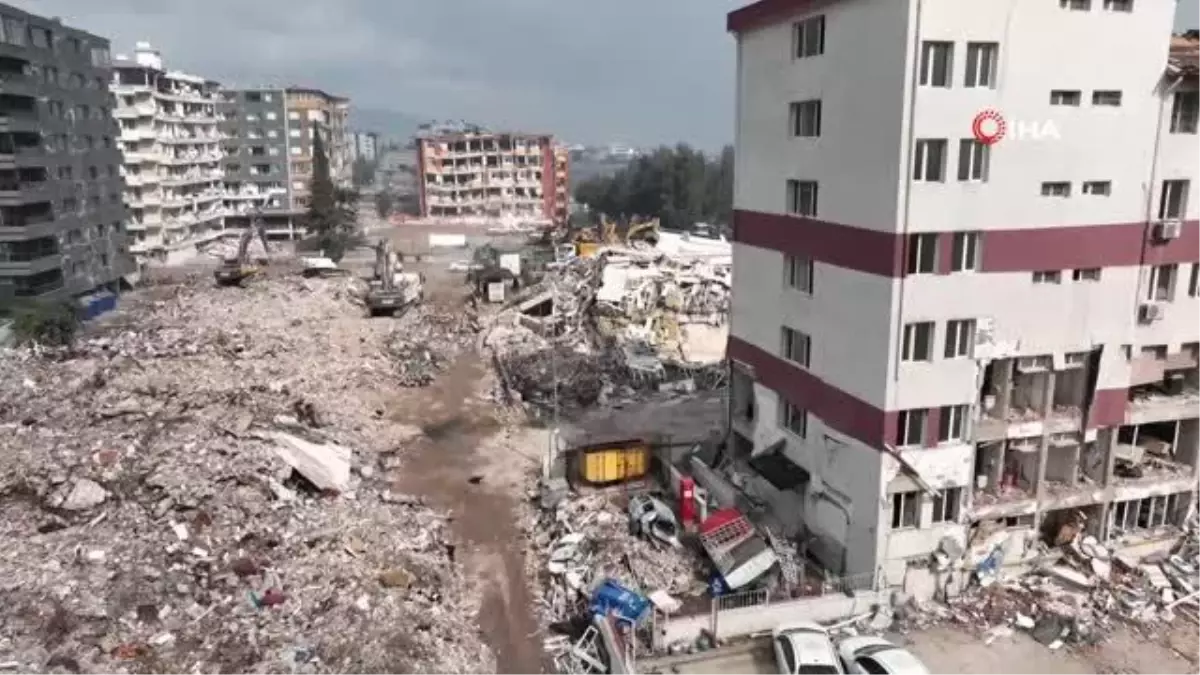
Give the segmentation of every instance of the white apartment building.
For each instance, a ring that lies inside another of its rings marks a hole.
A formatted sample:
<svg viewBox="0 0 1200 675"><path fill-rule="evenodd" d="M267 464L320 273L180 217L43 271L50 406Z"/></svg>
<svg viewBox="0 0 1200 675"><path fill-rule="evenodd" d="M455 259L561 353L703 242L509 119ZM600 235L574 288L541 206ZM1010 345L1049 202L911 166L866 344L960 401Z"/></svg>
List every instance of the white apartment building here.
<svg viewBox="0 0 1200 675"><path fill-rule="evenodd" d="M939 547L998 553L1006 566L1036 555L1036 540L1071 522L1112 545L1142 553L1167 543L1196 503L1198 445L1197 345L1200 341L1197 119L1196 43L1170 53L1175 2L1168 0L762 0L727 16L737 42L734 285L729 355L734 374L730 413L734 448L744 455L780 453L807 473L803 485L767 495L776 512L829 569L926 594L964 576L928 563Z"/></svg>
<svg viewBox="0 0 1200 675"><path fill-rule="evenodd" d="M134 240L130 248L140 264L181 261L195 255L195 245L220 235L224 228L221 181L221 149L216 106L219 99L217 84L196 76L165 69L161 55L146 42L138 42L133 60L119 55L114 62L112 90L117 102L113 112L121 128L120 142L124 157L125 201L131 212L128 229Z"/></svg>

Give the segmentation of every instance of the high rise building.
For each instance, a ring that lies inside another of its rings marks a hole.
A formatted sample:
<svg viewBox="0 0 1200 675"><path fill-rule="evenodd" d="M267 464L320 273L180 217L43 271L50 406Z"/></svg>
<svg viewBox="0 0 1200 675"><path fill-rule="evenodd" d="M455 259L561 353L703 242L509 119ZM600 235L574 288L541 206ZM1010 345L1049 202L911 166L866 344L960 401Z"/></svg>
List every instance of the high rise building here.
<svg viewBox="0 0 1200 675"><path fill-rule="evenodd" d="M963 3L958 0L761 0L727 16L737 44L734 283L729 354L733 368L731 414L734 445L743 454L779 453L806 476L797 488L770 493L778 515L809 538L809 551L836 572L930 591L948 583L929 561L940 549L991 541L1012 562L1028 554L1041 534L1076 524L1108 545L1151 549L1195 507L1200 432L1198 380L1200 233L1197 222L1197 43L1170 47L1175 3L1110 0Z"/></svg>
<svg viewBox="0 0 1200 675"><path fill-rule="evenodd" d="M361 159L370 162L375 161L379 154L379 135L374 132L353 132L352 137L352 155L353 159Z"/></svg>
<svg viewBox="0 0 1200 675"><path fill-rule="evenodd" d="M166 69L161 54L147 42L138 42L133 57L117 56L112 87L116 100L115 116L120 126L126 188L125 199L131 213L127 226L135 240L131 248L141 264L178 262L196 255L196 245L220 236L224 230L222 191L221 149L216 107L219 99L217 84L202 77Z"/></svg>

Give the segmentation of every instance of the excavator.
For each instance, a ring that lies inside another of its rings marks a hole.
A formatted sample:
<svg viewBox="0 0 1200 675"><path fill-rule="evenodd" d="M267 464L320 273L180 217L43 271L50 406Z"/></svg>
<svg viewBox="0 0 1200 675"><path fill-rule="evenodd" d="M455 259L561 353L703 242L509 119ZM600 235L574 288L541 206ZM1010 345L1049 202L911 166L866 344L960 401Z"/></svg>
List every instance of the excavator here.
<svg viewBox="0 0 1200 675"><path fill-rule="evenodd" d="M256 213L251 219L250 224L246 227L241 236L237 253L235 257L225 258L220 266L214 273L217 284L221 286L240 286L247 279L260 273L263 269L249 259L249 246L253 237L257 233L263 245L264 252L269 251L266 235L261 215Z"/></svg>
<svg viewBox="0 0 1200 675"><path fill-rule="evenodd" d="M367 306L371 316L389 315L395 316L423 300L424 276L417 273L404 273L400 264L391 250L390 242L384 238L375 243L376 259L374 274L366 298Z"/></svg>
<svg viewBox="0 0 1200 675"><path fill-rule="evenodd" d="M646 241L652 245L656 244L659 238L659 230L660 222L658 218L654 218L639 222L636 220L632 221L625 234L625 245L630 246L636 241Z"/></svg>

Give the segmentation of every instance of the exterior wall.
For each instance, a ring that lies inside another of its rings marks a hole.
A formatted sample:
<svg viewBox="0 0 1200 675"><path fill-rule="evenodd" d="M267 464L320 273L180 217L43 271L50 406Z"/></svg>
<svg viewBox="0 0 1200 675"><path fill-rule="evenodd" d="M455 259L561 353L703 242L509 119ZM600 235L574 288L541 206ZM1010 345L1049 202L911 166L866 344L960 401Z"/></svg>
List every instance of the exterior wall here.
<svg viewBox="0 0 1200 675"><path fill-rule="evenodd" d="M293 186L289 176L290 138L285 91L280 88L227 90L223 92L220 106L224 183L223 196L230 226L245 226L253 210L261 207L268 229L283 227L287 228L293 215L291 208Z"/></svg>
<svg viewBox="0 0 1200 675"><path fill-rule="evenodd" d="M115 290L121 278L133 271L125 226L128 215L122 200L121 155L116 145L117 127L111 115L109 40L0 3L0 66L4 71L0 91L6 99L0 104L0 302L9 297L62 297L82 295L103 288Z"/></svg>
<svg viewBox="0 0 1200 675"><path fill-rule="evenodd" d="M554 173L556 166L552 137L507 133L464 133L418 138L419 172L422 217L474 220L505 218L523 218L536 221L551 221L557 209Z"/></svg>
<svg viewBox="0 0 1200 675"><path fill-rule="evenodd" d="M348 100L314 89L288 88L286 94L288 128L289 178L292 202L291 207L295 212L307 210L310 194L309 187L312 177L312 145L314 132L321 133L334 184L339 187L349 187L351 183L351 142L346 125L348 110Z"/></svg>

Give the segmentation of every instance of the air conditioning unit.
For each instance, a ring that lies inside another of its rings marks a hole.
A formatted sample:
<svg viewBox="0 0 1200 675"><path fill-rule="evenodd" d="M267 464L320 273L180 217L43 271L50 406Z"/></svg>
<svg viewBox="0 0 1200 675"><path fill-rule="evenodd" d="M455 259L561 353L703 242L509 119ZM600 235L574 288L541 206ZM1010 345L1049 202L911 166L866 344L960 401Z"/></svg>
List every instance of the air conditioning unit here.
<svg viewBox="0 0 1200 675"><path fill-rule="evenodd" d="M1155 224L1154 233L1156 240L1163 242L1167 242L1178 238L1181 233L1182 224L1180 220L1171 219L1173 220L1164 220Z"/></svg>
<svg viewBox="0 0 1200 675"><path fill-rule="evenodd" d="M1152 302L1144 303L1139 306L1139 320L1144 323L1149 323L1160 320L1163 316L1164 312L1164 306L1160 303Z"/></svg>

